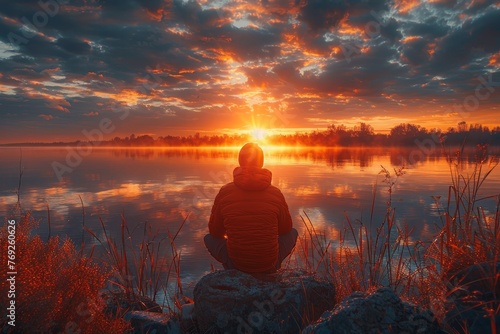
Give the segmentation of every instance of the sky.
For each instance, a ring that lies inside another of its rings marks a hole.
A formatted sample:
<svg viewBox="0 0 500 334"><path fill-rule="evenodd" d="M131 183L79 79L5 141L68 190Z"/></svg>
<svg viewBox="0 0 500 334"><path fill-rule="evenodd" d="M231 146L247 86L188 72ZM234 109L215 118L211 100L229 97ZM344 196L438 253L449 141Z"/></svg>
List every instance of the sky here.
<svg viewBox="0 0 500 334"><path fill-rule="evenodd" d="M0 143L36 141L59 141L95 139L147 134L153 136L201 134L241 133L263 128L269 133L324 130L331 124L351 127L361 122L371 124L376 132L386 132L400 123L411 123L444 130L464 121L470 124L478 123L492 127L500 125L500 1L404 0L386 1L372 0L263 0L259 1L159 0L0 0Z"/></svg>

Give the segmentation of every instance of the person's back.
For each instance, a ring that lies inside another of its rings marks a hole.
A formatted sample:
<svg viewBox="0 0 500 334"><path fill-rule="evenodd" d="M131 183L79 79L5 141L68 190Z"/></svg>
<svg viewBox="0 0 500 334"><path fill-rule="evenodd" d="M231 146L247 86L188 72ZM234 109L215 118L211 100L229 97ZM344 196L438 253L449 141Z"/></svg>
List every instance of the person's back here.
<svg viewBox="0 0 500 334"><path fill-rule="evenodd" d="M297 236L297 231L292 228L292 222L287 204L281 191L271 184L272 176L270 171L263 167L263 153L259 146L250 142L241 149L239 157L240 166L235 169L233 173L234 181L222 187L215 200L209 223L209 230L210 234L205 237L205 244L212 255L227 268L232 268L251 273L261 273L272 272L279 268L283 259L290 253L294 246Z"/></svg>

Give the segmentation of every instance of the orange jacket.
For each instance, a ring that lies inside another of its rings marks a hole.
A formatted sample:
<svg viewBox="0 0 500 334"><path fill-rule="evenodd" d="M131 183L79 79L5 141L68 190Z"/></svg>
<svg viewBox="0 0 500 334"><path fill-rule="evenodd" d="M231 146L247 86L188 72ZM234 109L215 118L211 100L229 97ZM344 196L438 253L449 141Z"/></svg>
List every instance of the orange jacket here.
<svg viewBox="0 0 500 334"><path fill-rule="evenodd" d="M292 227L292 221L287 204L283 195L279 189L271 184L272 174L269 170L263 168L249 167L237 167L233 173L233 182L227 184L221 188L215 199L209 222L209 232L215 237L222 238L226 235L228 254L236 268L244 272L255 273L274 271L278 258L278 235L289 233Z"/></svg>

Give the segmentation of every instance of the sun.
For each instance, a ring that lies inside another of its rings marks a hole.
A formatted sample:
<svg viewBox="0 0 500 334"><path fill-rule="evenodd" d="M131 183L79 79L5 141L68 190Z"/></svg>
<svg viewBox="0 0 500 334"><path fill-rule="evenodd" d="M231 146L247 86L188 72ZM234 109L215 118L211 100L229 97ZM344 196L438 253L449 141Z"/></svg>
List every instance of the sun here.
<svg viewBox="0 0 500 334"><path fill-rule="evenodd" d="M262 128L252 128L254 129L250 130L250 133L253 139L258 142L264 141L268 134L267 130L266 130Z"/></svg>

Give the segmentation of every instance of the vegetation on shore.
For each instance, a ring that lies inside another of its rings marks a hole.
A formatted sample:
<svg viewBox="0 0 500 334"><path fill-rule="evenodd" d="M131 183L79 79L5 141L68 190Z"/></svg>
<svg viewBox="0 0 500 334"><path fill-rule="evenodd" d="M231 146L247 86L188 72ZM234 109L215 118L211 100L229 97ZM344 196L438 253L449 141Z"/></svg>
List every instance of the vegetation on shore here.
<svg viewBox="0 0 500 334"><path fill-rule="evenodd" d="M91 254L82 254L69 239L62 240L57 236L50 237L48 241L44 241L37 235L32 235L31 231L38 222L27 212L15 225L15 296L8 298L8 291L12 291L6 278L13 276L6 270L0 271L0 304L2 310L6 310L13 299L15 303L15 327L8 324L9 318L5 318L5 311L0 322L1 333L125 333L129 328L129 324L120 318L114 318L103 312L104 306L103 301L99 295L99 291L108 283L109 271L97 265ZM0 261L6 269L8 249L8 231L6 223L0 230Z"/></svg>
<svg viewBox="0 0 500 334"><path fill-rule="evenodd" d="M447 199L434 198L440 221L435 238L430 244L414 239L410 228L399 222L392 201L392 193L398 178L405 174L404 168L390 170L382 168L388 199L384 217L370 217L369 221L353 221L346 215L345 227L336 240L329 240L322 231L318 231L305 212L303 216L304 234L300 237L289 265L297 265L321 274L335 284L338 302L355 291L370 291L382 286L392 287L400 296L434 312L442 322L448 309L445 302L454 291L461 289L460 282L452 282L451 278L454 274L475 264L491 266L493 275L490 279L491 291L495 292L497 283L496 270L500 249L500 194L492 194L488 197L479 197L479 190L498 163L497 158L488 155L485 146L478 147L474 168L463 171L461 149L448 158L451 180ZM86 333L123 333L130 328L121 318L113 318L103 312L104 307L99 297L99 291L110 283L131 295L136 294L148 296L164 304L164 309L173 315L177 314L182 303L183 293L180 277L180 256L175 247L175 240L182 227L162 240L146 223L142 228L142 242L132 244L131 232L124 217L121 223L121 234L117 240L107 234L104 224L101 231L88 231L105 252L96 257L95 248L75 247L72 242L52 236L46 242L30 232L36 222L27 212L17 223L16 238L18 275L16 283L19 293L16 299L20 323L29 332L64 332L67 325ZM482 301L476 306L485 310L495 328L495 318L500 312L500 298L494 293L488 302ZM0 261L5 263L7 251L7 228L5 223L0 230ZM8 288L4 271L0 275L0 307L6 310ZM496 201L496 210L488 213L480 207L483 200ZM0 327L5 327L6 320L2 319Z"/></svg>
<svg viewBox="0 0 500 334"><path fill-rule="evenodd" d="M372 291L385 285L394 289L399 296L433 312L441 322L456 303L467 302L470 309L481 309L490 320L492 333L497 333L495 319L500 313L500 298L497 294L500 274L498 268L500 249L500 193L479 197L479 190L498 163L498 157L488 155L485 146L478 146L475 165L470 169L464 170L463 150L458 150L454 156L448 158L451 180L446 200L433 196L440 220L433 240L430 244L413 238L411 228L399 222L392 201L392 192L398 178L405 174L404 167L390 171L383 167L380 173L384 176L388 197L385 217L373 217L373 210L369 221L353 221L346 215L344 228L337 240L328 240L322 231L317 231L305 211L303 218L306 233L302 236L298 248L300 262L310 270L320 272L334 282L337 290L338 302L355 291ZM458 273L475 275L483 280L485 291L468 291L466 284L471 284L456 278ZM495 211L487 212L481 205L484 200L495 201ZM489 295L487 300L475 298L474 293ZM453 296L458 290L466 293L458 297ZM450 333L457 333L454 329L448 328L443 324ZM462 333L469 333L465 323ZM468 270L480 271L473 273Z"/></svg>
<svg viewBox="0 0 500 334"><path fill-rule="evenodd" d="M445 140L448 146L461 145L465 142L473 146L480 143L494 145L500 145L500 126L490 129L480 124L468 125L464 122L459 122L456 128L452 127L444 131L440 129L427 129L418 125L407 123L403 123L394 127L386 134L376 133L371 125L362 122L351 128L342 125L330 125L326 130L309 132L297 132L293 134L285 134L261 133L268 145L295 146L340 146L344 147L361 146L427 146L429 142L438 145ZM178 136L168 135L155 138L147 134L136 135L132 134L124 138L118 137L108 140L43 143L20 143L6 144L2 146L17 146L21 145L32 146L78 146L87 145L109 147L203 147L240 146L247 142L256 140L251 132L243 132L231 134L202 135L198 133L186 136Z"/></svg>

